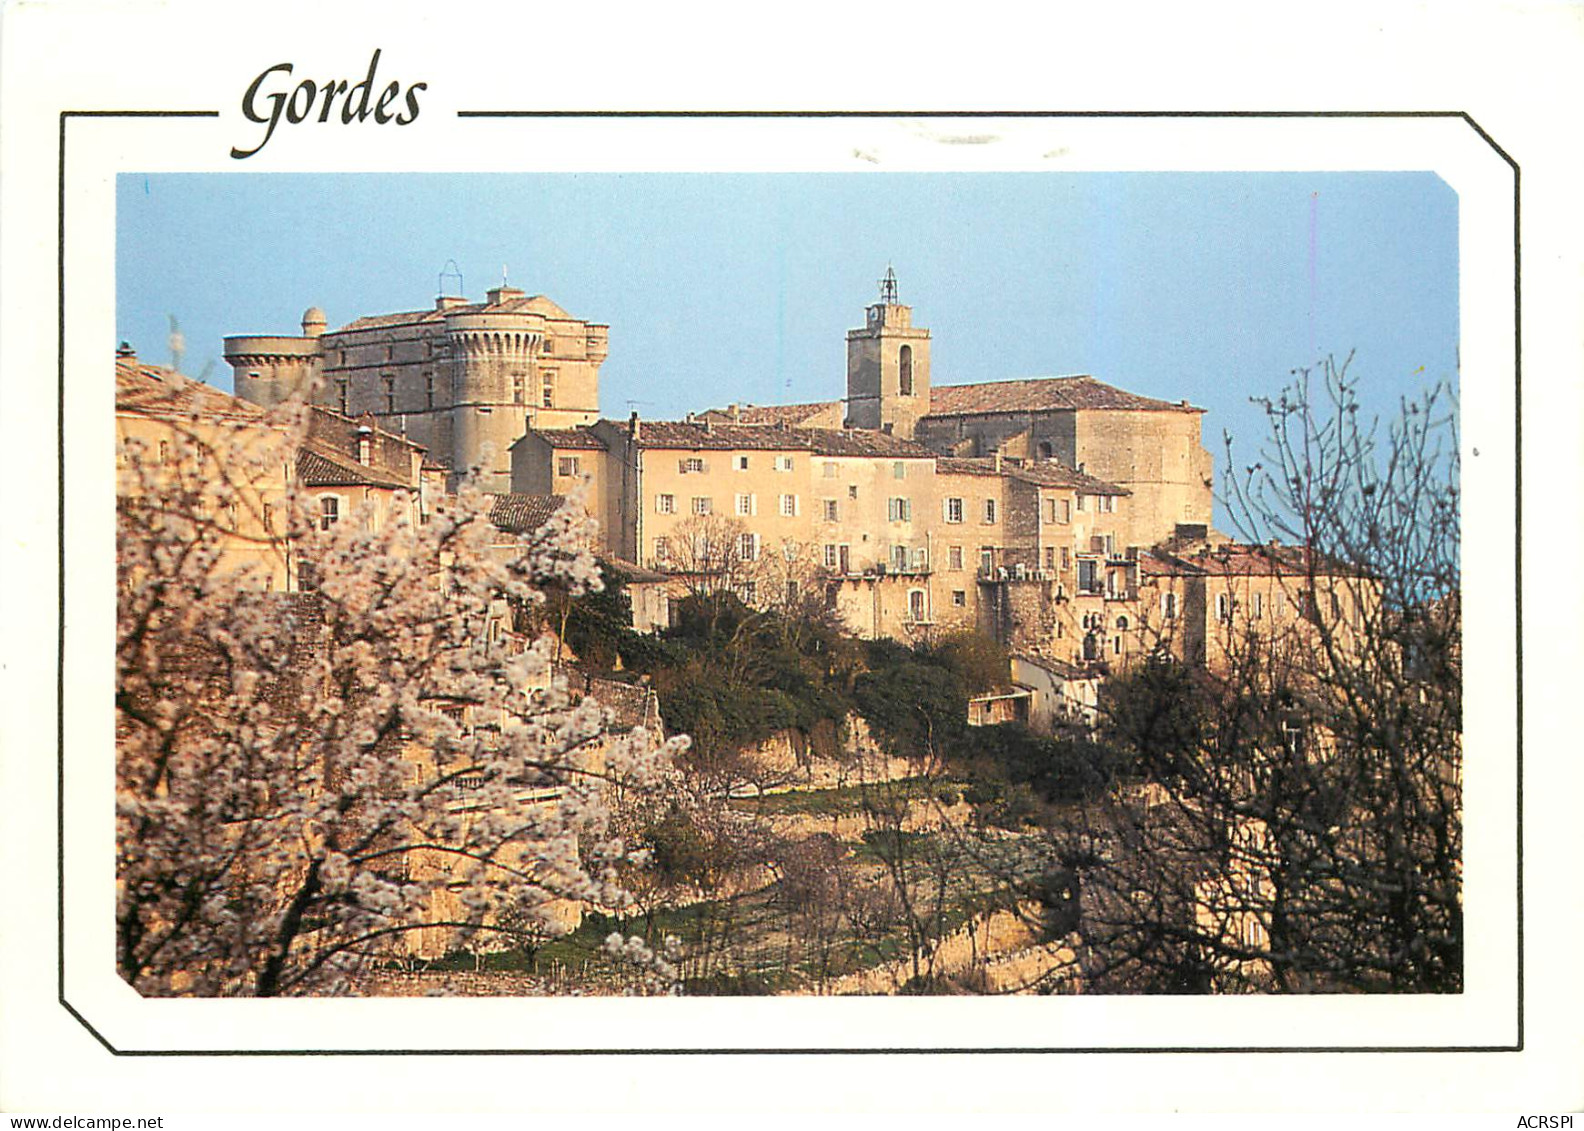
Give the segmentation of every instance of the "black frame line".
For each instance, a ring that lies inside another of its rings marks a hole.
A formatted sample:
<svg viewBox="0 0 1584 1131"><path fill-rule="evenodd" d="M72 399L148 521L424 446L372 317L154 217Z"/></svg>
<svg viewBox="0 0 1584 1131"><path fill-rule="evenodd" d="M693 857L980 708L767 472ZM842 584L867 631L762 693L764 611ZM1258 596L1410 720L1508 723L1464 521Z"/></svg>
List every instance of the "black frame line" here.
<svg viewBox="0 0 1584 1131"><path fill-rule="evenodd" d="M57 680L57 1002L112 1055L128 1057L441 1056L575 1056L902 1055L1157 1054L1482 1053L1523 1052L1525 1043L1523 764L1521 191L1519 165L1466 111L1223 111L829 110L457 110L458 119L645 118L649 119L930 118L985 118L1264 119L1287 118L1355 119L1460 118L1509 165L1513 173L1515 530L1516 736L1516 916L1517 1034L1513 1045L1438 1046L900 1047L802 1048L768 1047L508 1049L118 1049L67 1000L65 965L65 868L66 446L65 350L66 344L66 182L68 123L73 118L219 118L218 110L105 110L62 110L59 115L58 197L57 454L58 559Z"/></svg>

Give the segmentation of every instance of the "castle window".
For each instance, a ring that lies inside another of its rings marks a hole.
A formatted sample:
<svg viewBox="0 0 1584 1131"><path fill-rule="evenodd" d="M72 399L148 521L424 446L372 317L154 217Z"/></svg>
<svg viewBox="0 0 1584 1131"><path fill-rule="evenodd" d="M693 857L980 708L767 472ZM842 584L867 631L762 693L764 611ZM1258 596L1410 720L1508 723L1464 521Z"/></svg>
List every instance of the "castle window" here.
<svg viewBox="0 0 1584 1131"><path fill-rule="evenodd" d="M1122 651L1122 639L1119 635L1113 638L1113 651L1115 655L1120 655Z"/></svg>
<svg viewBox="0 0 1584 1131"><path fill-rule="evenodd" d="M698 516L708 515L712 513L712 499L709 497L693 497L691 500L691 513Z"/></svg>
<svg viewBox="0 0 1584 1131"><path fill-rule="evenodd" d="M756 496L752 494L736 494L735 499L735 514L742 516L750 516L756 514L757 510L756 503Z"/></svg>
<svg viewBox="0 0 1584 1131"><path fill-rule="evenodd" d="M838 465L833 461L826 461L823 465L822 473L824 478L836 478L838 473Z"/></svg>
<svg viewBox="0 0 1584 1131"><path fill-rule="evenodd" d="M1177 616L1177 596L1175 592L1165 592L1161 598L1161 612L1164 620L1174 620Z"/></svg>
<svg viewBox="0 0 1584 1131"><path fill-rule="evenodd" d="M1044 569L1051 570L1055 568L1055 561L1056 547L1047 545L1044 549Z"/></svg>
<svg viewBox="0 0 1584 1131"><path fill-rule="evenodd" d="M927 619L926 594L923 590L914 589L909 591L909 613L910 619L916 622L923 622Z"/></svg>
<svg viewBox="0 0 1584 1131"><path fill-rule="evenodd" d="M546 338L543 340L542 351L544 355L553 355L555 351L555 344L554 339Z"/></svg>
<svg viewBox="0 0 1584 1131"><path fill-rule="evenodd" d="M1060 551L1060 568L1065 571L1069 569L1071 560L1069 547L1063 546Z"/></svg>
<svg viewBox="0 0 1584 1131"><path fill-rule="evenodd" d="M964 568L963 549L961 546L951 546L948 550L948 569L955 571L959 571Z"/></svg>
<svg viewBox="0 0 1584 1131"><path fill-rule="evenodd" d="M170 447L169 442L165 440L160 440L158 450L158 464L164 464L169 462L170 454Z"/></svg>
<svg viewBox="0 0 1584 1131"><path fill-rule="evenodd" d="M833 499L825 499L823 503L824 520L828 522L835 522L839 521L838 501Z"/></svg>
<svg viewBox="0 0 1584 1131"><path fill-rule="evenodd" d="M778 472L789 472L794 470L794 457L789 455L777 456L775 467Z"/></svg>
<svg viewBox="0 0 1584 1131"><path fill-rule="evenodd" d="M1229 621L1231 618L1231 603L1226 593L1219 593L1216 598L1216 614L1217 618L1223 621Z"/></svg>
<svg viewBox="0 0 1584 1131"><path fill-rule="evenodd" d="M1080 493L1076 495L1076 509L1080 512L1084 512L1086 509L1086 496Z"/></svg>
<svg viewBox="0 0 1584 1131"><path fill-rule="evenodd" d="M911 346L903 345L899 352L899 390L901 396L912 396L914 392L912 354Z"/></svg>
<svg viewBox="0 0 1584 1131"><path fill-rule="evenodd" d="M1253 604L1252 609L1253 615L1253 619L1258 620L1262 619L1263 615L1263 593L1256 591L1253 595Z"/></svg>
<svg viewBox="0 0 1584 1131"><path fill-rule="evenodd" d="M746 455L737 455L734 460L736 470L745 471L749 469L749 457Z"/></svg>
<svg viewBox="0 0 1584 1131"><path fill-rule="evenodd" d="M1116 626L1118 630L1125 631L1128 627L1128 620L1126 616L1118 616L1116 622Z"/></svg>
<svg viewBox="0 0 1584 1131"><path fill-rule="evenodd" d="M512 373L513 399L513 404L523 404L525 393L525 375L520 372Z"/></svg>
<svg viewBox="0 0 1584 1131"><path fill-rule="evenodd" d="M964 518L964 500L960 497L950 497L945 500L945 522L950 523L962 523Z"/></svg>
<svg viewBox="0 0 1584 1131"><path fill-rule="evenodd" d="M751 533L744 533L739 536L739 543L738 547L740 559L746 562L757 561L759 554L759 539L757 534Z"/></svg>
<svg viewBox="0 0 1584 1131"><path fill-rule="evenodd" d="M997 508L995 499L986 499L984 502L984 524L995 524L997 521Z"/></svg>
<svg viewBox="0 0 1584 1131"><path fill-rule="evenodd" d="M888 500L888 519L892 522L911 522L911 500L903 497L894 497Z"/></svg>
<svg viewBox="0 0 1584 1131"><path fill-rule="evenodd" d="M349 398L348 383L347 379L343 378L337 381L337 386L339 406L339 411L344 415L348 415L348 406Z"/></svg>
<svg viewBox="0 0 1584 1131"><path fill-rule="evenodd" d="M1037 451L1039 459L1050 459L1053 455L1053 447L1049 441L1041 441L1038 445Z"/></svg>
<svg viewBox="0 0 1584 1131"><path fill-rule="evenodd" d="M389 375L384 375L383 379L384 385L384 391L386 406L386 413L395 413L395 399L394 378Z"/></svg>
<svg viewBox="0 0 1584 1131"><path fill-rule="evenodd" d="M334 496L321 497L320 530L327 530L339 520L339 498Z"/></svg>
<svg viewBox="0 0 1584 1131"><path fill-rule="evenodd" d="M1098 511L1101 513L1113 513L1115 509L1115 496L1103 495L1098 497Z"/></svg>
<svg viewBox="0 0 1584 1131"><path fill-rule="evenodd" d="M848 495L849 499L858 499L858 489L857 485L849 485L848 490Z"/></svg>
<svg viewBox="0 0 1584 1131"><path fill-rule="evenodd" d="M826 568L835 568L838 561L838 547L834 544L826 544L824 547L824 564Z"/></svg>
<svg viewBox="0 0 1584 1131"><path fill-rule="evenodd" d="M676 503L674 494L657 494L656 499L656 512L662 514L672 514L676 513Z"/></svg>
<svg viewBox="0 0 1584 1131"><path fill-rule="evenodd" d="M966 591L962 590L952 590L952 604L956 607L965 607L966 603Z"/></svg>
<svg viewBox="0 0 1584 1131"><path fill-rule="evenodd" d="M905 571L908 567L908 547L900 545L892 546L891 564L898 571Z"/></svg>
<svg viewBox="0 0 1584 1131"><path fill-rule="evenodd" d="M906 464L900 461L893 462L893 478L897 480L903 480L906 476Z"/></svg>
<svg viewBox="0 0 1584 1131"><path fill-rule="evenodd" d="M544 370L543 378L542 406L547 408L554 407L554 388L557 374L555 370Z"/></svg>
<svg viewBox="0 0 1584 1131"><path fill-rule="evenodd" d="M432 373L424 373L425 385L426 403L427 409L433 409L435 401L435 388L434 377Z"/></svg>
<svg viewBox="0 0 1584 1131"><path fill-rule="evenodd" d="M560 457L558 461L558 474L562 476L576 476L579 472L579 461L577 457Z"/></svg>
<svg viewBox="0 0 1584 1131"><path fill-rule="evenodd" d="M795 494L781 494L780 499L780 515L787 517L795 517L799 513L798 498Z"/></svg>
<svg viewBox="0 0 1584 1131"><path fill-rule="evenodd" d="M667 537L657 537L654 541L654 560L658 562L662 562L666 561L669 555L669 545Z"/></svg>
<svg viewBox="0 0 1584 1131"><path fill-rule="evenodd" d="M703 473L706 469L704 460L701 458L686 458L679 461L679 471L682 474L697 473Z"/></svg>
<svg viewBox="0 0 1584 1131"><path fill-rule="evenodd" d="M747 580L743 585L741 595L743 602L750 605L755 603L757 595L757 589L756 582L752 580Z"/></svg>
<svg viewBox="0 0 1584 1131"><path fill-rule="evenodd" d="M797 580L788 578L785 584L786 601L790 604L796 602L799 592L799 586Z"/></svg>

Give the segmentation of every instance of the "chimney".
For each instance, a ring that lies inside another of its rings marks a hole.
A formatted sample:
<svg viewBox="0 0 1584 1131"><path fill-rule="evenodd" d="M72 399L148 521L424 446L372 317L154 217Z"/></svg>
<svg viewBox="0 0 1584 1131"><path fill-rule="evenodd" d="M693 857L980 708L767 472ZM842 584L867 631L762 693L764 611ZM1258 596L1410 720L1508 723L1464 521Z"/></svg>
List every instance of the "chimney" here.
<svg viewBox="0 0 1584 1131"><path fill-rule="evenodd" d="M435 304L436 311L445 311L458 306L465 305L467 301L464 297L440 295L436 297Z"/></svg>
<svg viewBox="0 0 1584 1131"><path fill-rule="evenodd" d="M702 420L703 430L706 435L712 434L712 422L709 416L705 415Z"/></svg>
<svg viewBox="0 0 1584 1131"><path fill-rule="evenodd" d="M635 441L639 440L641 436L641 428L639 414L636 410L632 410L629 420L629 434L631 439Z"/></svg>
<svg viewBox="0 0 1584 1131"><path fill-rule="evenodd" d="M1002 452L998 447L992 454L993 468L994 472L999 475L1002 471Z"/></svg>
<svg viewBox="0 0 1584 1131"><path fill-rule="evenodd" d="M124 360L131 362L136 362L136 354L128 341L121 341L118 346L116 352L117 359Z"/></svg>
<svg viewBox="0 0 1584 1131"><path fill-rule="evenodd" d="M733 423L739 423L741 419L741 412L740 405L736 403L731 403L729 407L730 416Z"/></svg>
<svg viewBox="0 0 1584 1131"><path fill-rule="evenodd" d="M361 425L357 430L357 456L358 462L366 466L370 464L371 458L372 436L372 429L366 425Z"/></svg>

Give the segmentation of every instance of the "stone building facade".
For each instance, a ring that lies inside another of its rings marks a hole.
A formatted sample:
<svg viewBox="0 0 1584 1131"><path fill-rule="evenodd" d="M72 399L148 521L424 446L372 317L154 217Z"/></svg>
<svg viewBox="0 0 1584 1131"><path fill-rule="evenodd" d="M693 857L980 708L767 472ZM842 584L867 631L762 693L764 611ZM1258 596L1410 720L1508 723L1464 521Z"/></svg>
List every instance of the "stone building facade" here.
<svg viewBox="0 0 1584 1131"><path fill-rule="evenodd" d="M339 330L328 331L324 313L313 307L304 314L301 336L241 335L225 338L225 356L233 371L237 396L260 405L272 405L301 390L311 389L313 402L355 417L369 413L382 428L408 437L428 449L431 459L449 470L452 484L476 468L486 490L507 491L511 480L511 446L530 428L562 429L592 422L598 415L598 371L608 352L608 327L573 317L551 300L504 286L490 290L482 304L442 295L432 309L358 318Z"/></svg>

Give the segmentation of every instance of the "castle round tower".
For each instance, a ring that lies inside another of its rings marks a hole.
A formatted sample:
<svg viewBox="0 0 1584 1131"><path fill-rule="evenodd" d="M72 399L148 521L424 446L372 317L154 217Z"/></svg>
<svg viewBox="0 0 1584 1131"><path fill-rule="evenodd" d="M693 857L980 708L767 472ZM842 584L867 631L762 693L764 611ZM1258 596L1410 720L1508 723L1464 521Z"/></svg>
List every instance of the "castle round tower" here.
<svg viewBox="0 0 1584 1131"><path fill-rule="evenodd" d="M295 394L312 392L313 403L328 403L322 383L323 357L320 338L327 325L324 310L312 306L303 315L301 336L267 335L238 335L224 337L224 357L233 370L233 389L238 398L266 407L277 405Z"/></svg>

